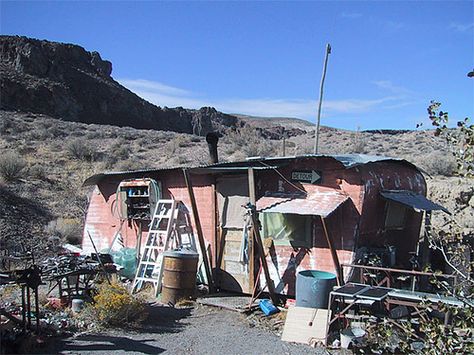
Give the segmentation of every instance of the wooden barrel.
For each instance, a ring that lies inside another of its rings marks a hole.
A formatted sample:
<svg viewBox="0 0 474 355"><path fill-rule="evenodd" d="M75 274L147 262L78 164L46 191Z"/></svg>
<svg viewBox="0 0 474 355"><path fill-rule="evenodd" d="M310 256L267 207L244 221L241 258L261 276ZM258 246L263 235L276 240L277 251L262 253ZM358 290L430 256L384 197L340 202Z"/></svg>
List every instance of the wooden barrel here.
<svg viewBox="0 0 474 355"><path fill-rule="evenodd" d="M193 298L195 292L197 267L199 258L197 253L190 251L168 251L163 254L163 266L164 264L161 297L161 302L174 304L181 299L188 299Z"/></svg>

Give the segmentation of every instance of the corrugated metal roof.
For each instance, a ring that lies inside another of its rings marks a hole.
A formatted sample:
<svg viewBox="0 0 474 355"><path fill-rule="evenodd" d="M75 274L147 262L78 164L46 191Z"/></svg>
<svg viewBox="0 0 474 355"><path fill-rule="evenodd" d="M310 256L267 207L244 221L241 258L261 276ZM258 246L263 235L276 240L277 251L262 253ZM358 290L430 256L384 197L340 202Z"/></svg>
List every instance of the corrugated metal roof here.
<svg viewBox="0 0 474 355"><path fill-rule="evenodd" d="M428 211L439 210L443 211L449 214L452 214L446 208L428 199L424 195L417 194L411 191L403 190L386 190L381 192L381 194L384 198L400 203L404 205L412 208L416 210Z"/></svg>
<svg viewBox="0 0 474 355"><path fill-rule="evenodd" d="M310 192L304 197L297 197L293 195L264 196L257 201L256 205L259 212L273 212L306 215L318 215L324 217L328 216L350 197L335 189L326 188L319 190Z"/></svg>
<svg viewBox="0 0 474 355"><path fill-rule="evenodd" d="M161 171L170 171L180 169L187 168L192 172L194 171L203 173L203 169L211 168L215 170L217 168L232 168L265 167L267 161L274 167L280 167L288 163L293 160L315 158L330 158L336 160L341 163L344 167L349 168L370 163L384 161L394 161L403 162L410 165L415 168L420 169L411 163L402 159L360 154L334 155L320 155L308 154L308 155L262 158L258 157L243 161L233 162L224 162L220 163L195 166L179 166L163 168L158 168L116 172L107 172L94 175L84 181L83 186L89 186L97 184L103 179L107 177L118 176L138 176Z"/></svg>

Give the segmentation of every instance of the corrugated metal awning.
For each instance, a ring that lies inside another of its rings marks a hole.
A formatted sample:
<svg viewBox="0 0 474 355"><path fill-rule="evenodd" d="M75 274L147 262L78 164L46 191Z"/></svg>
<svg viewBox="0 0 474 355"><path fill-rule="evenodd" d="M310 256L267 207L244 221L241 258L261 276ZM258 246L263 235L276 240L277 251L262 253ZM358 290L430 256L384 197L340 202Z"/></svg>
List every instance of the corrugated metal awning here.
<svg viewBox="0 0 474 355"><path fill-rule="evenodd" d="M446 208L428 199L424 196L413 192L405 190L386 190L381 192L381 195L385 198L397 202L414 209L418 211L427 211L440 210L446 213L451 214Z"/></svg>
<svg viewBox="0 0 474 355"><path fill-rule="evenodd" d="M257 210L259 212L272 212L305 215L318 215L324 217L328 216L350 197L338 190L332 189L325 189L310 192L305 196L285 195L271 196L265 196L259 199L256 204Z"/></svg>

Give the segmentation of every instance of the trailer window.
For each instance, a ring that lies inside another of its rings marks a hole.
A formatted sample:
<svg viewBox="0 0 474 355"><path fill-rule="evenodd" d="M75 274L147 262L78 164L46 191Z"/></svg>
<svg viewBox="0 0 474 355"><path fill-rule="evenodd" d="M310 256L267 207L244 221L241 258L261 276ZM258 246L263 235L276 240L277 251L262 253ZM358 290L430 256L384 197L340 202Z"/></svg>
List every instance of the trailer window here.
<svg viewBox="0 0 474 355"><path fill-rule="evenodd" d="M401 204L394 202L389 201L386 206L385 227L386 230L399 230L404 229L405 225L406 211L407 210L405 206Z"/></svg>
<svg viewBox="0 0 474 355"><path fill-rule="evenodd" d="M311 247L312 242L311 233L311 216L305 216L294 214L286 214L270 212L267 212L259 214L260 221L262 225L262 237L267 238L272 238L275 245L290 245L294 247Z"/></svg>

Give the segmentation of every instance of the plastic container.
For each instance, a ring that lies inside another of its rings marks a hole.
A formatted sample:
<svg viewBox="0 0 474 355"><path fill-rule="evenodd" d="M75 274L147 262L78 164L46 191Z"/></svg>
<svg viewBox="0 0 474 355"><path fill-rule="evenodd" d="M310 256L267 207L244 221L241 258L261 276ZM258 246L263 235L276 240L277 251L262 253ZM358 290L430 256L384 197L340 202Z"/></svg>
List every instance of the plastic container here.
<svg viewBox="0 0 474 355"><path fill-rule="evenodd" d="M360 339L365 336L366 332L363 329L359 328L347 328L343 330L340 332L341 348L348 349L351 343Z"/></svg>
<svg viewBox="0 0 474 355"><path fill-rule="evenodd" d="M328 305L329 295L336 283L336 275L328 272L315 270L305 270L298 273L296 279L296 306L303 307L327 309Z"/></svg>
<svg viewBox="0 0 474 355"><path fill-rule="evenodd" d="M121 266L123 266L122 275L130 279L133 279L135 275L136 269L136 253L134 249L130 249L128 248L123 250L121 261Z"/></svg>
<svg viewBox="0 0 474 355"><path fill-rule="evenodd" d="M260 299L259 306L260 308L266 316L277 313L278 312L278 308L274 306L270 299L263 299L261 301Z"/></svg>
<svg viewBox="0 0 474 355"><path fill-rule="evenodd" d="M72 299L71 304L71 308L73 312L78 313L84 308L84 301L81 299L79 299L75 298L77 299Z"/></svg>

